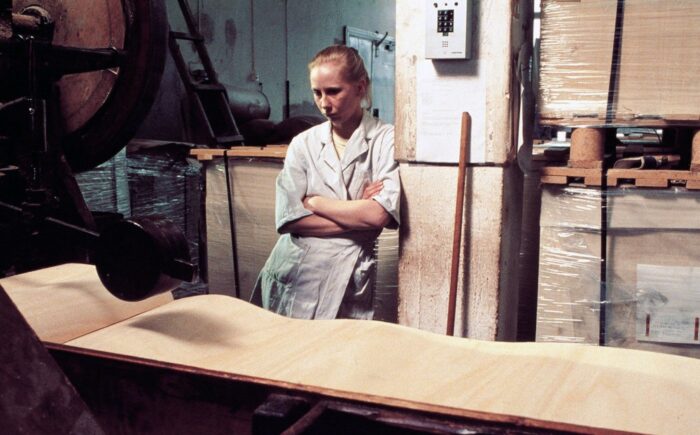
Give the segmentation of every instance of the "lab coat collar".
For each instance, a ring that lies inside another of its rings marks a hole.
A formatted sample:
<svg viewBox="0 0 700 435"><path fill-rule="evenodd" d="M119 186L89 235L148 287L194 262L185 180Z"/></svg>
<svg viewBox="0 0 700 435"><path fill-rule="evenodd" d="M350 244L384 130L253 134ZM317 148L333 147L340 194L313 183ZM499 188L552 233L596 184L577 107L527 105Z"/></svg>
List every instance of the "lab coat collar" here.
<svg viewBox="0 0 700 435"><path fill-rule="evenodd" d="M363 117L360 124L347 143L345 152L341 161L343 170L344 171L348 170L348 167L359 157L366 153L369 149L367 131L368 124L374 119L365 111L363 111Z"/></svg>
<svg viewBox="0 0 700 435"><path fill-rule="evenodd" d="M353 175L355 166L354 163L357 159L369 151L369 141L368 132L374 120L368 112L364 111L361 122L348 141L343 157L340 160L333 144L331 126L330 122L325 123L320 133L321 144L320 157L325 162L325 169L323 173L326 183L341 199L347 199L348 195L347 190L347 180L351 179Z"/></svg>
<svg viewBox="0 0 700 435"><path fill-rule="evenodd" d="M320 172L325 183L337 196L340 199L347 199L347 189L342 175L342 171L336 150L335 150L332 139L331 126L329 121L324 124L320 134L321 147L319 157L325 163L321 167Z"/></svg>

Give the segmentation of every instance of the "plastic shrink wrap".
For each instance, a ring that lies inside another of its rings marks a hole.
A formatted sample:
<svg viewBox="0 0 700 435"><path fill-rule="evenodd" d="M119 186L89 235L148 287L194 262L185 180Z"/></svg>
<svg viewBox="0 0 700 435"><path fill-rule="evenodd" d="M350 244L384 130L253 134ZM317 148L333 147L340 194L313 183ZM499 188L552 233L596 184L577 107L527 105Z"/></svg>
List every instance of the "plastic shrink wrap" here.
<svg viewBox="0 0 700 435"><path fill-rule="evenodd" d="M588 343L642 349L700 357L700 218L700 191L682 188L656 189L629 187L607 188L603 201L600 188L547 185L542 188L542 200L540 220L540 249L536 341ZM606 242L605 254L601 256L603 237ZM604 228L601 209L606 210Z"/></svg>
<svg viewBox="0 0 700 435"><path fill-rule="evenodd" d="M184 233L189 243L191 260L195 264L199 264L201 188L200 164L194 160L187 157L190 147L177 144L172 144L138 149L130 147L119 152L116 156L94 169L78 174L76 178L88 206L95 215L98 223L107 222L111 216L120 215L126 218L134 216L162 215L174 222ZM206 284L199 278L193 283L184 282L173 292L175 297L183 297L207 292Z"/></svg>
<svg viewBox="0 0 700 435"><path fill-rule="evenodd" d="M618 124L629 126L679 124L699 125L700 121L700 81L698 77L700 64L700 2L693 0L628 0L621 2L610 0L541 0L541 14L540 67L538 109L541 123L569 126L579 125Z"/></svg>

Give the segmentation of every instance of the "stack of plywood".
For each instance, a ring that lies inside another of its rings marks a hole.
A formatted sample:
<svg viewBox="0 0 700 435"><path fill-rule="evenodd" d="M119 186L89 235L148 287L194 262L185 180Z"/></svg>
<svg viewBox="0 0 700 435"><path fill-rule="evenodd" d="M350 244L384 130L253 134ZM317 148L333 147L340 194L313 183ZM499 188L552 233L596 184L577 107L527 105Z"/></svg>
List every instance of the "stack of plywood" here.
<svg viewBox="0 0 700 435"><path fill-rule="evenodd" d="M229 209L229 200L224 159L216 159L205 163L206 196L205 201L206 225L207 273L210 293L234 295L235 291L234 266L231 232L231 211L235 229L236 249L241 298L248 300L254 286L257 276L278 238L275 228L275 179L282 167L282 161L269 161L258 159L229 160L229 179L231 187L232 210Z"/></svg>
<svg viewBox="0 0 700 435"><path fill-rule="evenodd" d="M696 219L700 211L700 192L678 188L669 189L613 188L607 190L606 271L606 284L601 295L601 192L599 188L565 186L544 186L542 201L538 300L537 341L572 342L598 344L600 327L604 327L604 341L606 345L648 350L700 357L700 340L698 325L700 317L700 220ZM601 324L601 309L606 313Z"/></svg>
<svg viewBox="0 0 700 435"><path fill-rule="evenodd" d="M623 7L621 25L618 33L621 37L619 55L613 68L613 45L615 37L617 2L609 0L542 0L539 111L542 122L561 125L603 124L609 105L612 110L611 122L627 125L662 125L666 122L697 124L700 120L700 81L698 77L700 66L700 2L693 0L626 0ZM618 86L609 87L614 72Z"/></svg>
<svg viewBox="0 0 700 435"><path fill-rule="evenodd" d="M565 342L595 344L599 342L600 296L600 255L601 251L600 210L600 189L580 187L544 186L542 192L540 223L540 238L536 340L544 342Z"/></svg>

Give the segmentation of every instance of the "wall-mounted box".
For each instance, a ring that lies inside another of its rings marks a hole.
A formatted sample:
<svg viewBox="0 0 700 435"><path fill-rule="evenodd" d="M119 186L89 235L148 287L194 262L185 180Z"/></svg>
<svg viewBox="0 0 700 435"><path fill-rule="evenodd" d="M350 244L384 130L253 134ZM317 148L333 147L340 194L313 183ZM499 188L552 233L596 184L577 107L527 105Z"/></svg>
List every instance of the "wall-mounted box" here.
<svg viewBox="0 0 700 435"><path fill-rule="evenodd" d="M472 0L454 0L450 1L426 1L426 51L425 58L430 59L467 59L471 58L472 8Z"/></svg>

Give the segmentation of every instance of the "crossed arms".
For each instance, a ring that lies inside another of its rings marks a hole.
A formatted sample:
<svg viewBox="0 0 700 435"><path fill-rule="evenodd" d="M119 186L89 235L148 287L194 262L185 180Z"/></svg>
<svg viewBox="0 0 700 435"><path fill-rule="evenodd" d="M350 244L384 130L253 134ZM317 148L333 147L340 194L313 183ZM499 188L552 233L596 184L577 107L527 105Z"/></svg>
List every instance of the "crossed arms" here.
<svg viewBox="0 0 700 435"><path fill-rule="evenodd" d="M382 180L366 185L361 199L355 200L341 200L318 196L305 197L303 201L304 207L313 214L285 224L280 229L280 233L292 233L304 236L330 236L337 235L352 231L357 231L381 229L389 223L391 218L388 212L377 202L370 198L379 193L383 187Z"/></svg>

